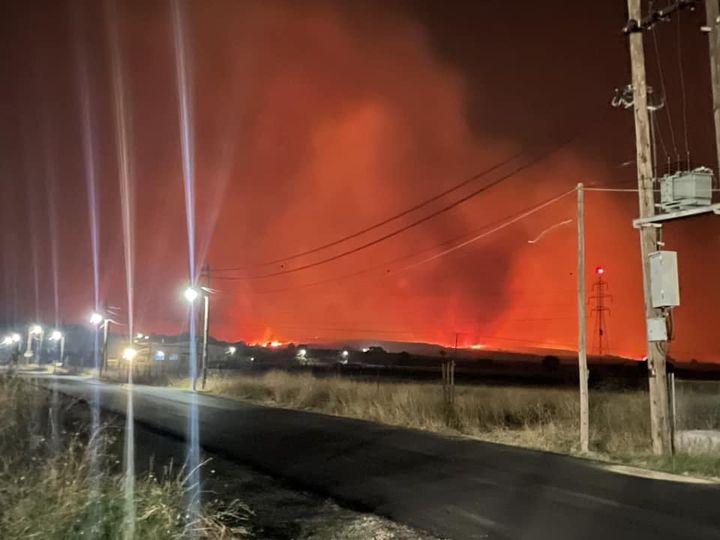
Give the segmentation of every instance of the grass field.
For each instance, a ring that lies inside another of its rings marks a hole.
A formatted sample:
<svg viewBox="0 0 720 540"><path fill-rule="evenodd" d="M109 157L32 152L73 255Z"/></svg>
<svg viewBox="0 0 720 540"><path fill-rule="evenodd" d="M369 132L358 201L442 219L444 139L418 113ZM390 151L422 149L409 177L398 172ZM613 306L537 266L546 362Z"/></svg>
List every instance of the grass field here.
<svg viewBox="0 0 720 540"><path fill-rule="evenodd" d="M115 435L112 427L106 426L99 436L91 438L86 426L76 425L69 431L56 420L68 403L52 401L47 391L10 377L0 377L0 471L0 538L41 538L45 540L76 538L122 538L124 529L124 477L120 471L120 461L112 450ZM135 482L134 500L136 511L135 538L167 539L188 537L205 538L244 538L242 507L237 503L223 509L212 505L205 507L201 516L191 520L186 519L186 497L183 471L168 472L162 479L149 474Z"/></svg>
<svg viewBox="0 0 720 540"><path fill-rule="evenodd" d="M257 376L236 374L209 377L207 391L214 394L268 405L307 410L454 435L468 436L488 441L569 454L579 454L579 405L577 391L563 388L493 386L457 386L454 407L447 407L440 383L417 383L363 382L337 377L315 377L311 375L275 371ZM672 472L720 478L720 459L715 457L678 456L659 458L651 455L648 393L635 390L608 390L592 390L590 401L591 457ZM188 387L187 381L174 381L175 385Z"/></svg>
<svg viewBox="0 0 720 540"><path fill-rule="evenodd" d="M496 386L456 386L454 408L445 405L441 384L415 383L362 382L336 377L318 378L308 374L297 374L275 371L259 376L237 375L209 377L207 391L215 394L268 404L314 411L451 434L458 434L498 442L568 453L577 452L579 406L576 392L570 389ZM594 393L591 405L592 428L591 435L593 448L600 453L640 452L646 447L649 433L645 420L648 416L646 395L638 392L608 392Z"/></svg>

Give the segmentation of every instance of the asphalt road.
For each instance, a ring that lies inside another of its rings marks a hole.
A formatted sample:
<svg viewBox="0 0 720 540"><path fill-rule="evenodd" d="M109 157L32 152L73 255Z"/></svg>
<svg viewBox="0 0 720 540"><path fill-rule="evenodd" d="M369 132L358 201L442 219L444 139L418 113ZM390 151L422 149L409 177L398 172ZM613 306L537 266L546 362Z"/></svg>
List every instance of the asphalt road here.
<svg viewBox="0 0 720 540"><path fill-rule="evenodd" d="M354 508L379 514L442 538L461 539L579 539L596 540L720 539L720 487L637 477L613 472L591 462L559 455L461 439L452 439L427 433L318 414L264 407L165 388L137 386L133 388L135 420L147 427L177 437L184 437L193 400L197 403L202 446L209 451L269 473L299 487L328 496ZM124 414L128 388L69 377L49 378L57 390L91 401L98 395L103 408Z"/></svg>

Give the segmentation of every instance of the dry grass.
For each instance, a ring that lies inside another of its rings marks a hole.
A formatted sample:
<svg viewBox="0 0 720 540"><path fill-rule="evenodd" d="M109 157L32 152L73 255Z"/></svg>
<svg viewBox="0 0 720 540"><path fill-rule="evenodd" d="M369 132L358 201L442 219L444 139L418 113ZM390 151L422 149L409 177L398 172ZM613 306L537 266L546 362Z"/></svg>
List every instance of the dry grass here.
<svg viewBox="0 0 720 540"><path fill-rule="evenodd" d="M0 385L0 480L0 538L27 538L60 539L85 537L94 538L121 538L124 527L124 500L123 477L117 469L118 460L108 451L112 442L112 435L109 430L89 441L86 432L63 434L60 426L48 419L48 405L57 407L63 404L48 401L48 393L24 382L9 378L0 378ZM239 538L244 536L245 509L237 502L222 510L215 504L205 507L201 517L191 520L187 519L184 477L168 472L159 479L150 474L136 481L134 498L137 517L135 524L137 538L170 539L192 536L202 538Z"/></svg>
<svg viewBox="0 0 720 540"><path fill-rule="evenodd" d="M318 378L308 374L293 374L277 371L258 376L236 375L211 377L208 381L208 391L215 394L267 404L344 416L454 435L465 435L489 441L566 453L578 453L578 429L579 407L576 390L568 389L523 387L457 386L454 407L448 409L443 400L442 387L438 384L360 382L338 377ZM591 443L596 453L623 457L647 451L649 437L647 396L642 392L595 391L591 399Z"/></svg>
<svg viewBox="0 0 720 540"><path fill-rule="evenodd" d="M231 374L223 376L213 375L208 380L208 393L269 405L306 410L453 435L469 436L487 441L549 451L579 455L579 406L577 390L570 388L487 386L457 386L454 407L447 407L440 383L363 382L339 377L316 377L309 374L272 371L262 375ZM649 405L647 393L639 390L592 389L590 397L590 457L675 473L720 478L720 456L698 456L678 455L660 458L652 455L649 425ZM685 403L698 418L717 418L706 413L711 406L701 395L697 398L686 391ZM188 379L171 379L169 385L185 388L189 387ZM149 383L166 384L168 377L164 376ZM712 406L717 407L717 399L714 395Z"/></svg>

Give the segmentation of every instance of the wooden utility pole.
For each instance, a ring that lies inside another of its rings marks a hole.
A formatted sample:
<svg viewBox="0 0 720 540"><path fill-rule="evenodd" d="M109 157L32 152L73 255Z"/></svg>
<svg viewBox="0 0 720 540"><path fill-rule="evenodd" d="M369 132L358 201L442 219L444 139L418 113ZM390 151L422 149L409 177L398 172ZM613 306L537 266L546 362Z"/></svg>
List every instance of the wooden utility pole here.
<svg viewBox="0 0 720 540"><path fill-rule="evenodd" d="M636 153L640 218L652 217L655 212L649 122L647 103L647 91L642 27L641 0L628 0L628 9L629 19L638 23L629 33L629 40L632 76L633 96L636 142ZM660 455L671 451L666 364L666 341L648 341L647 346L652 443L654 453ZM641 226L640 230L644 296L646 321L664 316L660 310L652 307L650 282L649 253L657 250L658 232L654 226Z"/></svg>
<svg viewBox="0 0 720 540"><path fill-rule="evenodd" d="M587 363L586 342L586 289L585 266L585 238L584 215L584 185L580 182L577 187L577 243L578 249L577 272L578 306L578 355L580 399L580 436L581 452L589 452L589 402L588 383L589 375Z"/></svg>
<svg viewBox="0 0 720 540"><path fill-rule="evenodd" d="M206 385L208 368L208 350L209 328L209 305L210 283L210 268L208 264L205 264L202 272L205 278L205 289L203 292L203 331L202 354L202 389L204 390Z"/></svg>
<svg viewBox="0 0 720 540"><path fill-rule="evenodd" d="M719 0L705 0L706 14L706 30L708 35L709 53L711 76L713 103L713 112L715 128L716 142L716 149L718 160L717 174L720 178L720 30L718 25L720 14Z"/></svg>

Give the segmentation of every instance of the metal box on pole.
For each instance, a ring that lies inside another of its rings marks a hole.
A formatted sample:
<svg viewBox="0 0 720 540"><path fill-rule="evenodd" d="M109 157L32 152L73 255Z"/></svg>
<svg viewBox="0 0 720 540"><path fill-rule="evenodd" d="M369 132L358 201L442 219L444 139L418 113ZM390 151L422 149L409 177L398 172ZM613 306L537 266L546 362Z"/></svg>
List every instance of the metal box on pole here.
<svg viewBox="0 0 720 540"><path fill-rule="evenodd" d="M651 279L651 300L653 308L665 308L678 306L680 304L678 271L677 262L677 253L673 251L656 251L649 254L649 260Z"/></svg>

